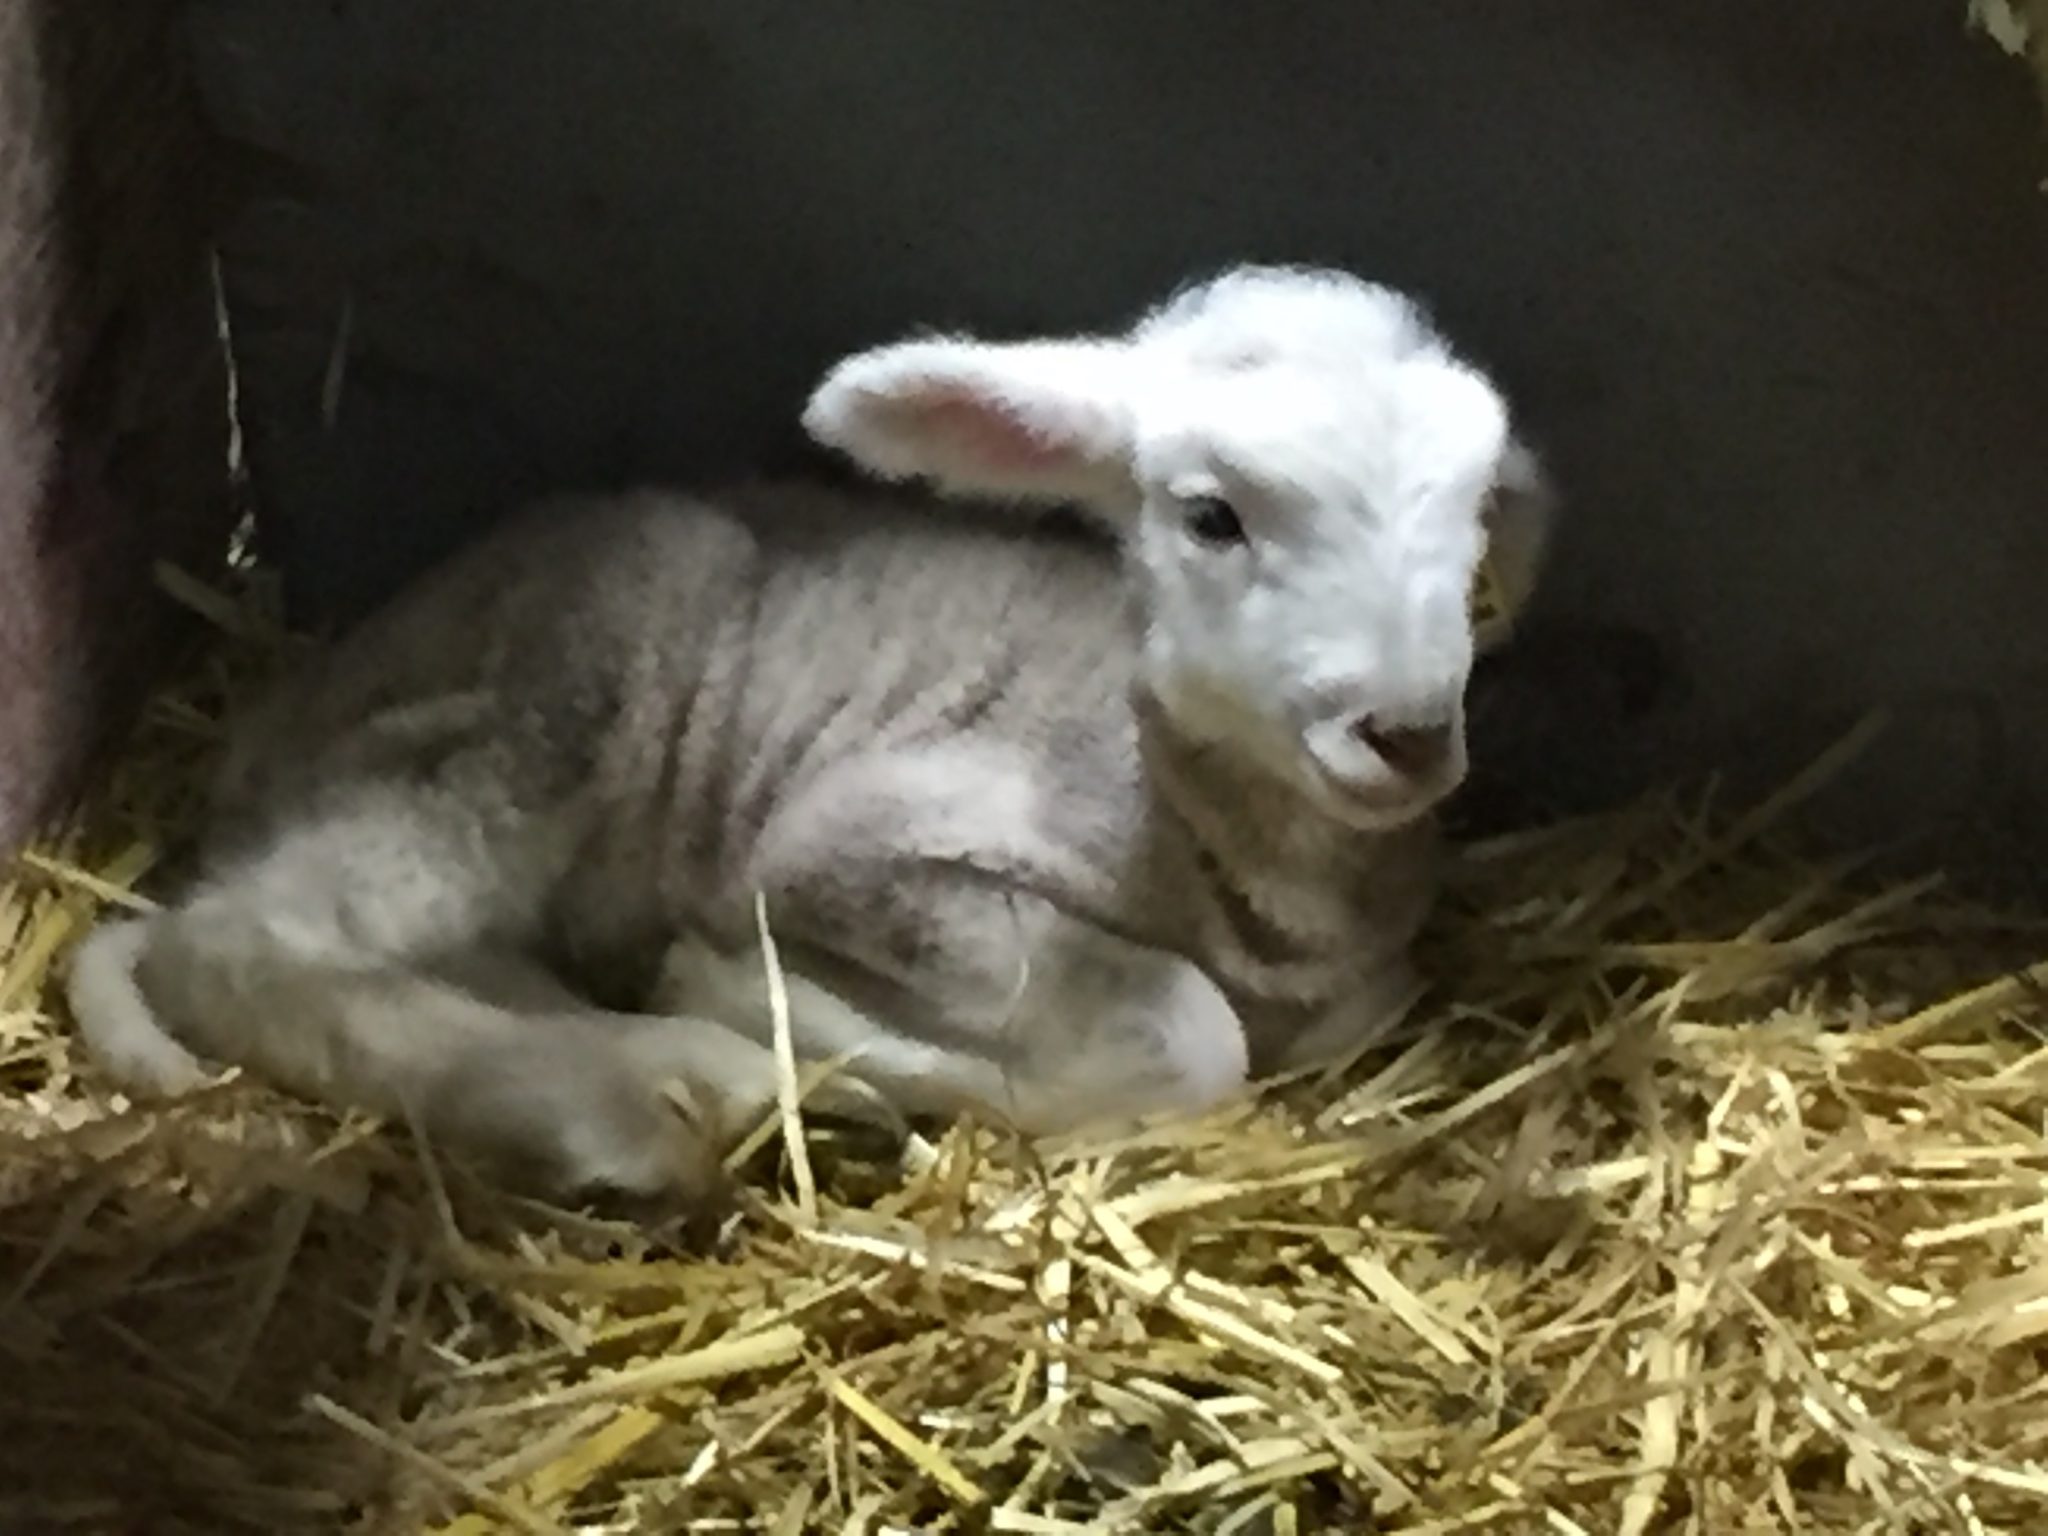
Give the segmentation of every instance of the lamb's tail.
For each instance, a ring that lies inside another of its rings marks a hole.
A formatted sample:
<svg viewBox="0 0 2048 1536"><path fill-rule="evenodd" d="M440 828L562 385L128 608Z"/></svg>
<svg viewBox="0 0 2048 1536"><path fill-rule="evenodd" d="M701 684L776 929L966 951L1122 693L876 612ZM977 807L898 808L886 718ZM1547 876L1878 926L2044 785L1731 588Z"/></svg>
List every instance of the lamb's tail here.
<svg viewBox="0 0 2048 1536"><path fill-rule="evenodd" d="M210 1080L205 1067L164 1026L140 986L135 970L149 940L152 918L142 917L102 922L75 950L66 982L66 995L76 1026L92 1057L119 1088L139 1096L166 1097L190 1091Z"/></svg>

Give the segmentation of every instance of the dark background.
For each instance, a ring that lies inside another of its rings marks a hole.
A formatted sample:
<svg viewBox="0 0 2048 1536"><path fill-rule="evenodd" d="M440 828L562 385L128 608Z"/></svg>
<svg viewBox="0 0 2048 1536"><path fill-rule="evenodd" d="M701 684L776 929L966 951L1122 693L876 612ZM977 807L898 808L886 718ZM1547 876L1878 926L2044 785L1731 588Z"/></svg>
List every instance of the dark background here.
<svg viewBox="0 0 2048 1536"><path fill-rule="evenodd" d="M1523 695L1485 716L1494 785L1585 804L1715 765L1762 785L1879 703L1897 723L1829 809L1845 836L1930 833L1953 862L2029 872L2048 843L2032 802L2048 753L2048 205L2039 107L2021 67L1964 30L1960 0L1518 0L859 0L199 0L195 33L207 110L268 179L226 244L252 464L301 616L341 620L526 490L652 476L697 478L787 456L803 393L833 356L925 323L1000 330L1115 323L1187 274L1241 257L1335 261L1416 290L1515 393L1569 496L1569 518L1521 667Z"/></svg>

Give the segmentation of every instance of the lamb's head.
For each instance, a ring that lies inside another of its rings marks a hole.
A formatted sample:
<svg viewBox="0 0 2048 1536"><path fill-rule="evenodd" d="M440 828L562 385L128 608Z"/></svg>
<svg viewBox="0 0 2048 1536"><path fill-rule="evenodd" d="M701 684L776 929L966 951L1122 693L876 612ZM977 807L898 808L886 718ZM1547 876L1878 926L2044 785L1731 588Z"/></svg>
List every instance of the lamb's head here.
<svg viewBox="0 0 2048 1536"><path fill-rule="evenodd" d="M1082 505L1118 532L1127 551L1144 628L1144 683L1181 732L1241 751L1346 824L1391 827L1426 813L1464 777L1463 699L1477 644L1471 603L1482 558L1517 601L1533 578L1549 501L1495 386L1450 351L1409 299L1337 272L1243 267L1175 296L1123 336L993 343L953 337L911 340L847 359L822 382L804 416L808 431L887 479L927 478L943 493Z"/></svg>

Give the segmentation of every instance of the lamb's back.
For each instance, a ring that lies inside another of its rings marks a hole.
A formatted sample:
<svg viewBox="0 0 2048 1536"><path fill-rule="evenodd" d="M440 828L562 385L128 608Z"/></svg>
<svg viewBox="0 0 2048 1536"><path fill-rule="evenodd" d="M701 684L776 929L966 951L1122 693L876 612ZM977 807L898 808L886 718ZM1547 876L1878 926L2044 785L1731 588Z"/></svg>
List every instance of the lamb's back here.
<svg viewBox="0 0 2048 1536"><path fill-rule="evenodd" d="M1123 712L1133 654L1113 549L1088 535L1021 528L1004 513L934 515L898 499L763 484L708 498L655 492L545 503L528 510L426 576L299 672L247 723L221 782L224 821L271 820L368 783L405 782L498 800L515 815L574 799L633 799L683 756L727 758L730 777L809 772L835 755L970 729L1017 733L1057 754L1076 731L1087 737Z"/></svg>

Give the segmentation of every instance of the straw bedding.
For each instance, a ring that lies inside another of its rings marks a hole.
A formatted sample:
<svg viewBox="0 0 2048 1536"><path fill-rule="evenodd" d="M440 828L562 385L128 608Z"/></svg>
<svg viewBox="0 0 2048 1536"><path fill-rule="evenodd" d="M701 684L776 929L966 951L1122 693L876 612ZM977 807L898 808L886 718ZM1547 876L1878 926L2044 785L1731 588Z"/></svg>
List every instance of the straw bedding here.
<svg viewBox="0 0 2048 1536"><path fill-rule="evenodd" d="M1116 1140L1024 1145L994 1126L937 1127L898 1150L778 1116L738 1155L741 1197L708 1246L693 1247L496 1197L404 1137L293 1105L238 1081L153 1112L108 1097L71 1043L52 975L73 935L175 856L224 707L276 653L249 633L262 608L184 587L231 633L160 700L101 797L19 862L0 903L0 1529L11 1531L797 1531L2020 1532L2048 1521L2048 1061L2044 931L1972 909L1933 882L1881 885L1792 851L1797 804L1861 743L1853 740L1768 804L1734 815L1686 794L1468 849L1431 947L1440 994L1351 1069Z"/></svg>

